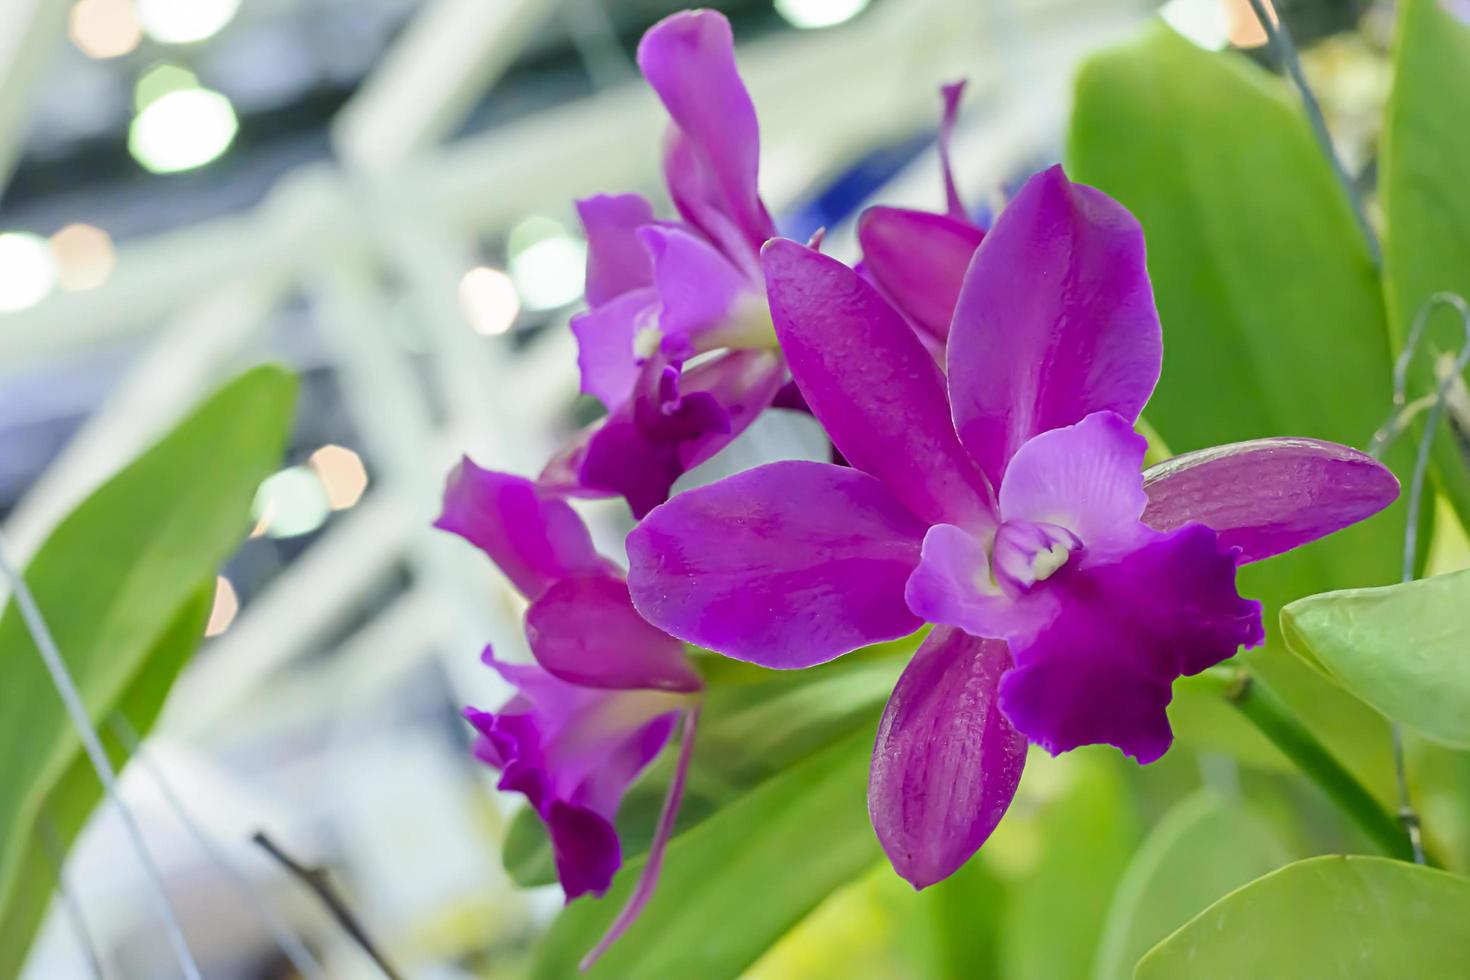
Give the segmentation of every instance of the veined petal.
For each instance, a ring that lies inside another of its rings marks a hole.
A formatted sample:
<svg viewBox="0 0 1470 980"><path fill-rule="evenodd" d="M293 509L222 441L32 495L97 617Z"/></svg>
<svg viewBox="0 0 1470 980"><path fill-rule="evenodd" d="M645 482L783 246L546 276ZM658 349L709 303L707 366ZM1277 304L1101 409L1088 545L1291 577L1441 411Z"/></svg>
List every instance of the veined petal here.
<svg viewBox="0 0 1470 980"><path fill-rule="evenodd" d="M1148 469L1143 476L1148 503L1142 521L1158 530L1170 530L1195 520L1217 531L1222 546L1241 548L1237 561L1242 565L1286 552L1372 516L1398 497L1399 483L1390 470L1364 452L1333 443L1302 438L1270 438L1232 444L1184 454Z"/></svg>
<svg viewBox="0 0 1470 980"><path fill-rule="evenodd" d="M650 513L628 536L629 585L636 608L649 622L679 638L735 658L778 669L800 668L822 663L858 647L907 635L921 624L904 603L904 583L917 562L924 526L874 478L850 468L791 460L767 465L680 494Z"/></svg>
<svg viewBox="0 0 1470 980"><path fill-rule="evenodd" d="M758 193L759 131L755 109L735 64L733 38L728 21L718 12L705 10L677 12L647 30L638 48L638 63L645 77L661 99L680 134L679 148L670 155L680 173L669 174L675 202L686 219L724 245L719 229L710 227L709 217L722 219L715 224L732 226L743 235L746 251L751 255L775 230Z"/></svg>
<svg viewBox="0 0 1470 980"><path fill-rule="evenodd" d="M1134 422L1158 380L1162 353L1161 330L1146 269L1142 229L1126 209L1094 188L1070 183L1058 166L1031 178L986 234L965 277L948 340L948 379L956 427L965 446L997 486L1012 454L1035 434L1073 424L1092 412L1112 411Z"/></svg>
<svg viewBox="0 0 1470 980"><path fill-rule="evenodd" d="M899 310L939 341L947 337L966 271L985 231L967 221L933 213L881 206L866 209L859 219L858 232L865 270Z"/></svg>
<svg viewBox="0 0 1470 980"><path fill-rule="evenodd" d="M602 574L610 567L608 561L596 553L588 529L567 503L528 479L481 469L465 457L447 479L442 513L433 526L458 535L483 550L523 595L535 600L555 581L569 576Z"/></svg>
<svg viewBox="0 0 1470 980"><path fill-rule="evenodd" d="M655 282L661 305L658 320L664 354L676 359L725 346L775 346L775 338L769 324L764 291L703 238L672 225L650 225L641 230L638 237L653 258Z"/></svg>
<svg viewBox="0 0 1470 980"><path fill-rule="evenodd" d="M942 374L913 331L867 282L841 263L789 240L775 239L762 252L772 317L791 372L807 403L839 451L854 466L878 478L917 515L929 523L950 522L975 530L993 525L990 489L959 443L951 424Z"/></svg>
<svg viewBox="0 0 1470 980"><path fill-rule="evenodd" d="M918 889L939 882L960 868L987 840L1010 804L1019 783L1028 745L996 706L996 689L1011 660L1004 642L974 638L957 629L939 627L929 635L902 674L880 720L869 784L869 811L877 836L896 871Z"/></svg>
<svg viewBox="0 0 1470 980"><path fill-rule="evenodd" d="M1141 529L1140 545L1124 555L1100 565L1068 563L1044 584L1056 597L1056 613L1040 630L1007 638L1016 666L1000 683L1000 706L1014 726L1053 755L1085 744L1110 743L1143 764L1159 758L1173 741L1166 711L1176 677L1196 673L1233 656L1240 646L1256 646L1264 640L1260 602L1243 599L1236 593L1234 552L1220 546L1213 531L1196 523L1165 534Z"/></svg>
<svg viewBox="0 0 1470 980"><path fill-rule="evenodd" d="M611 412L627 400L637 380L641 361L635 350L636 338L641 331L658 328L659 305L657 292L651 287L633 289L601 305L572 317L570 327L577 341L581 390L598 398Z"/></svg>
<svg viewBox="0 0 1470 980"><path fill-rule="evenodd" d="M1025 442L1014 455L1000 488L1000 513L1005 521L1041 522L1058 525L1075 533L1090 552L1105 551L1130 544L1135 538L1137 526L1148 500L1142 488L1141 466L1148 442L1134 431L1130 423L1112 412L1097 412L1075 424L1045 432Z"/></svg>
<svg viewBox="0 0 1470 980"><path fill-rule="evenodd" d="M681 643L647 623L633 608L625 582L616 576L604 576L564 579L550 586L528 609L525 622L527 638L538 663L549 672L570 683L597 688L697 691L703 683L686 656Z"/></svg>
<svg viewBox="0 0 1470 980"><path fill-rule="evenodd" d="M576 207L587 237L588 251L585 294L590 306L599 306L632 289L650 285L653 280L653 269L649 255L640 245L636 232L638 228L653 221L652 205L639 194L615 195L597 195L576 201Z"/></svg>
<svg viewBox="0 0 1470 980"><path fill-rule="evenodd" d="M930 528L923 539L920 562L906 583L905 597L910 610L925 621L959 628L976 637L1002 638L1018 632L1034 630L1054 616L1055 600L1046 589L1021 601L1002 593L995 581L984 544L964 530L953 525L940 524Z"/></svg>

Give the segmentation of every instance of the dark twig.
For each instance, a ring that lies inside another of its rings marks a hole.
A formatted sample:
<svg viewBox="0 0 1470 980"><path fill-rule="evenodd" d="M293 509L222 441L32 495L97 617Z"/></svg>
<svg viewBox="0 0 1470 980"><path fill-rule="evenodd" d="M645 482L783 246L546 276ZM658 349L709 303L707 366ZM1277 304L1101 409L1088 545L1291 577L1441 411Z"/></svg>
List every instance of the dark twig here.
<svg viewBox="0 0 1470 980"><path fill-rule="evenodd" d="M1374 265L1381 265L1381 251L1377 237L1367 216L1360 192L1337 154L1320 105L1305 76L1294 40L1284 18L1273 17L1266 7L1267 0L1248 0L1282 66L1298 91L1315 136L1337 179L1347 195L1355 219L1364 238Z"/></svg>
<svg viewBox="0 0 1470 980"><path fill-rule="evenodd" d="M308 867L300 863L284 851L264 831L257 831L251 839L316 895L350 937L360 946L389 980L402 980L401 976L389 963L371 939L354 913L333 887L325 869Z"/></svg>

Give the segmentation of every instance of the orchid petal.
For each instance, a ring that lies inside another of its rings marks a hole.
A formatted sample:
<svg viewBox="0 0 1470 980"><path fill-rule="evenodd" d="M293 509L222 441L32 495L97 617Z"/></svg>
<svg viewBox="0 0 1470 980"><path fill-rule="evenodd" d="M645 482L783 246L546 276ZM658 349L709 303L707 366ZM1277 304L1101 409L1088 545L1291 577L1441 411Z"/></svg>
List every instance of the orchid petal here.
<svg viewBox="0 0 1470 980"><path fill-rule="evenodd" d="M696 691L703 685L698 674L689 663L681 643L649 625L633 608L626 584L619 577L605 576L565 579L552 585L531 605L526 614L526 633L533 653L541 667L565 681L587 687L618 689L659 689L675 691Z"/></svg>
<svg viewBox="0 0 1470 980"><path fill-rule="evenodd" d="M888 207L872 207L864 211L858 222L858 238L863 251L863 267L894 305L930 335L942 341L947 336L966 272L985 231L967 221L933 213Z"/></svg>
<svg viewBox="0 0 1470 980"><path fill-rule="evenodd" d="M656 328L659 310L657 293L652 287L634 289L606 303L572 317L570 326L578 344L578 360L582 392L595 396L611 411L626 401L637 380L640 363L635 351L635 338L642 329Z"/></svg>
<svg viewBox="0 0 1470 980"><path fill-rule="evenodd" d="M778 669L800 668L822 663L858 647L907 635L921 624L904 603L904 583L917 562L924 528L876 479L852 469L819 463L789 461L765 465L681 494L651 512L628 536L629 585L636 608L649 622L679 638L735 658Z"/></svg>
<svg viewBox="0 0 1470 980"><path fill-rule="evenodd" d="M906 584L905 597L910 610L925 621L959 628L976 637L1000 638L1045 624L1054 614L1054 600L1045 589L1021 603L1002 593L995 583L984 545L968 532L953 525L940 524L930 528L923 539L920 561Z"/></svg>
<svg viewBox="0 0 1470 980"><path fill-rule="evenodd" d="M597 554L587 528L568 504L525 478L484 470L465 457L447 479L442 513L433 526L462 537L485 552L522 594L534 600L556 581L573 575L598 575L608 569L608 561Z"/></svg>
<svg viewBox="0 0 1470 980"><path fill-rule="evenodd" d="M714 358L670 379L667 364L656 357L644 366L635 398L557 456L548 467L548 475L563 483L574 468L576 481L588 494L609 493L625 496L636 518L666 500L673 485L683 473L718 453L751 424L778 393L784 373L779 357L768 351L733 351Z"/></svg>
<svg viewBox="0 0 1470 980"><path fill-rule="evenodd" d="M1142 530L1140 544L1123 557L1098 565L1067 563L1046 584L1046 591L1056 596L1056 615L1041 629L1007 638L1016 666L1000 683L1000 706L1014 726L1053 755L1085 744L1110 743L1143 764L1159 759L1173 741L1166 713L1175 677L1197 673L1234 655L1240 645L1255 646L1264 640L1260 602L1240 598L1236 592L1234 555L1204 525L1190 524L1168 534Z"/></svg>
<svg viewBox="0 0 1470 980"><path fill-rule="evenodd" d="M705 10L675 13L647 30L638 48L638 65L663 102L680 135L670 153L670 183L675 201L685 219L724 245L721 229L732 226L742 235L746 251L752 255L775 230L758 193L759 131L755 108L735 66L733 36L728 21L720 13Z"/></svg>
<svg viewBox="0 0 1470 980"><path fill-rule="evenodd" d="M762 252L773 321L792 374L804 398L838 450L854 466L878 478L917 515L930 523L950 522L974 529L993 524L990 489L961 447L951 425L942 374L913 331L867 282L841 263L789 240L775 239Z"/></svg>
<svg viewBox="0 0 1470 980"><path fill-rule="evenodd" d="M585 293L589 306L599 306L632 289L652 285L653 267L649 256L639 243L636 229L653 221L653 206L639 194L616 195L597 195L577 201L576 206L586 235L588 250Z"/></svg>
<svg viewBox="0 0 1470 980"><path fill-rule="evenodd" d="M944 109L937 137L937 141L946 193L948 216L960 222L967 222L967 213L959 194L953 171L951 152L951 142L959 111L959 107L966 85L965 80L941 86Z"/></svg>
<svg viewBox="0 0 1470 980"><path fill-rule="evenodd" d="M959 630L940 627L931 632L901 676L879 723L869 785L869 811L877 836L896 871L918 889L934 884L958 870L985 842L1009 806L1019 784L1027 751L1026 739L1015 730L996 705L997 684L1011 663L1005 643L974 638Z"/></svg>
<svg viewBox="0 0 1470 980"><path fill-rule="evenodd" d="M986 234L965 277L948 340L948 375L955 422L962 442L997 486L1011 456L1032 435L1072 424L1093 412L1109 410L1135 422L1159 377L1162 353L1161 330L1146 270L1143 231L1128 210L1095 189L1070 183L1058 166L1031 178Z"/></svg>
<svg viewBox="0 0 1470 980"><path fill-rule="evenodd" d="M1237 443L1180 455L1144 472L1144 489L1149 499L1142 521L1158 530L1171 530L1193 520L1215 529L1223 546L1241 548L1237 563L1246 564L1280 554L1325 536L1377 513L1398 497L1399 485L1391 471L1365 453L1334 443L1298 438L1270 438Z"/></svg>
<svg viewBox="0 0 1470 980"><path fill-rule="evenodd" d="M1067 528L1080 538L1084 547L1095 552L1129 544L1136 535L1136 527L1148 501L1142 487L1141 467L1148 441L1133 431L1131 424L1112 412L1097 412L1072 425L1047 431L1029 440L1015 453L999 490L1000 512L1005 521L1045 522Z"/></svg>
<svg viewBox="0 0 1470 980"><path fill-rule="evenodd" d="M639 240L653 257L655 282L661 304L657 325L663 336L663 351L672 358L688 357L697 352L728 346L741 346L746 322L767 323L764 293L720 252L701 238L675 226L651 225L639 231ZM762 331L769 341L763 346L774 346L774 337L768 326Z"/></svg>

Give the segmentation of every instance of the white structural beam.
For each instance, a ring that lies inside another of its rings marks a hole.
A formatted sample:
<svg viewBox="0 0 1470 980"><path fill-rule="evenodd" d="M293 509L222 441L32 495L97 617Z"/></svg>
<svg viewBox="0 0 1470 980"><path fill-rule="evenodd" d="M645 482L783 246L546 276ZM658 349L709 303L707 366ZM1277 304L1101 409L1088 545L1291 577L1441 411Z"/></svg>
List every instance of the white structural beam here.
<svg viewBox="0 0 1470 980"><path fill-rule="evenodd" d="M528 37L547 18L554 0L433 0L415 19L332 122L332 141L339 157L349 166L376 173L391 171L417 152L440 141L458 125L522 50Z"/></svg>

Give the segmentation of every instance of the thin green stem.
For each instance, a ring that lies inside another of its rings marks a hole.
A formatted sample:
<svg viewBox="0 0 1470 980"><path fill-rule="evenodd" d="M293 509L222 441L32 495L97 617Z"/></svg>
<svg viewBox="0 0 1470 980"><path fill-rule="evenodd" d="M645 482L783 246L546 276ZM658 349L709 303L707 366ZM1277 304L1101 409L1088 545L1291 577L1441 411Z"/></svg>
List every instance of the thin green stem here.
<svg viewBox="0 0 1470 980"><path fill-rule="evenodd" d="M1415 858L1415 850L1409 834L1396 818L1306 729L1274 692L1243 671L1212 671L1211 681L1236 708L1309 778L1387 855L1407 861Z"/></svg>

